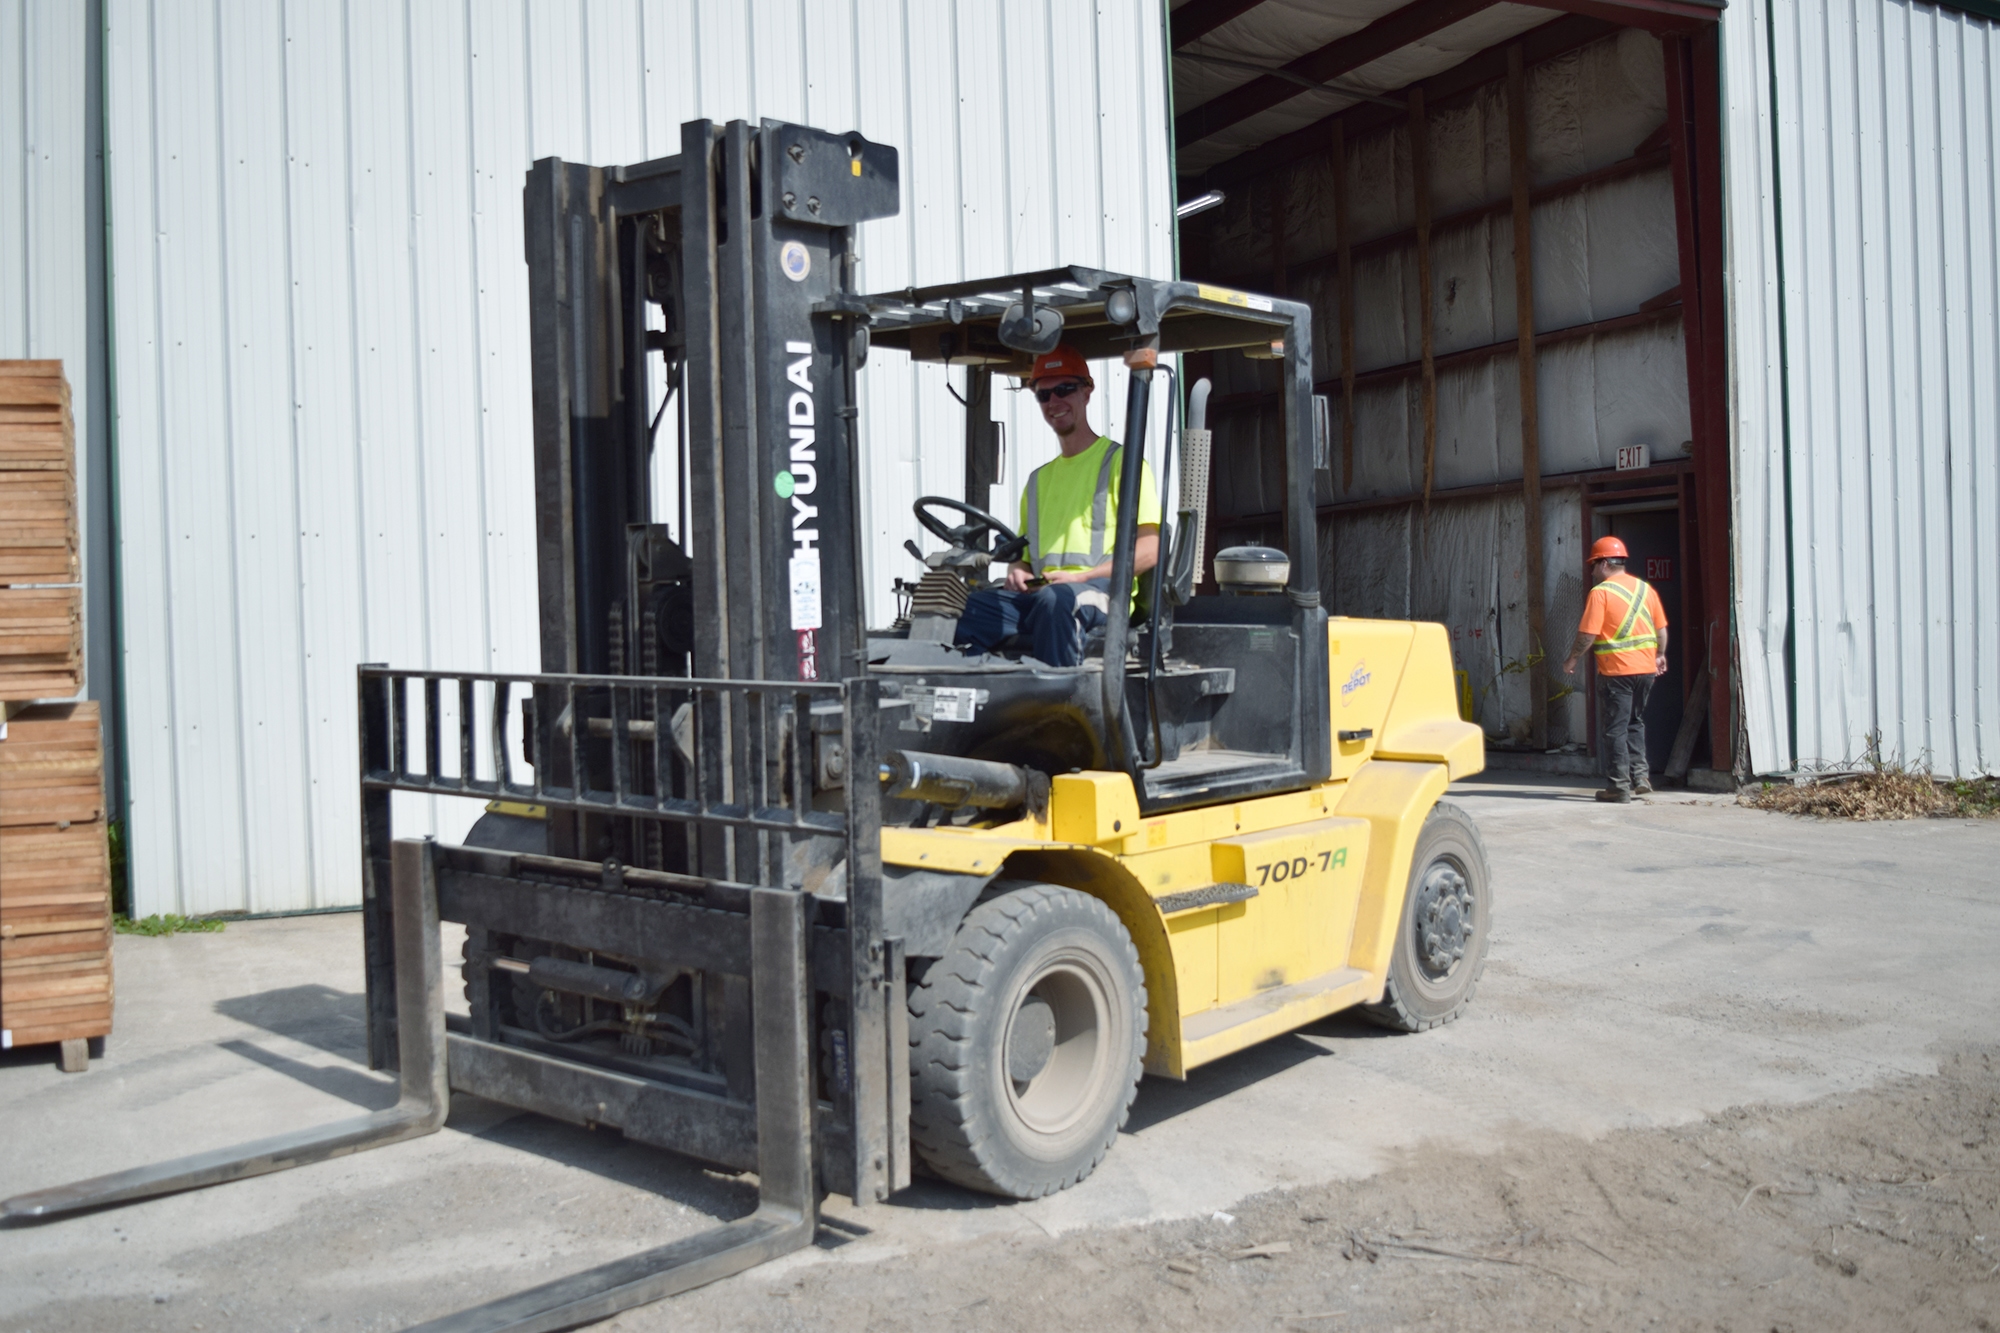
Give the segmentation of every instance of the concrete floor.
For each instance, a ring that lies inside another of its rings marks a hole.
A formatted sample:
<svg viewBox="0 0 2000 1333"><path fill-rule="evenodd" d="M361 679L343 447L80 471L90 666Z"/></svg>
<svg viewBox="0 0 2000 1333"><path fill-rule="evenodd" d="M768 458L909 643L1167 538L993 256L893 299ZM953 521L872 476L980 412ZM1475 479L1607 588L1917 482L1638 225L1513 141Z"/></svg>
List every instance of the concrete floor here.
<svg viewBox="0 0 2000 1333"><path fill-rule="evenodd" d="M801 1264L880 1260L921 1242L1027 1229L1050 1232L1204 1213L1273 1187L1364 1175L1431 1142L1488 1150L1535 1129L1592 1136L1616 1127L1678 1124L1735 1104L1802 1101L1933 1068L1938 1044L1992 1038L2000 996L1981 960L2000 948L2000 823L1830 825L1765 815L1714 797L1661 796L1630 807L1600 806L1576 780L1505 773L1463 784L1452 795L1479 820L1493 861L1496 906L1490 965L1471 1014L1448 1028L1408 1038L1338 1017L1196 1072L1184 1085L1148 1080L1120 1145L1085 1185L1035 1204L1007 1205L929 1183L870 1210L831 1200L821 1246L736 1280L750 1293ZM665 1241L753 1207L749 1184L619 1140L461 1097L442 1135L223 1188L0 1233L0 1330L395 1328ZM43 1051L0 1056L0 1196L391 1104L392 1086L363 1067L359 918L338 915L233 924L223 935L118 940L118 1022L107 1055L85 1075L61 1076ZM670 1327L668 1308L621 1320L620 1327Z"/></svg>

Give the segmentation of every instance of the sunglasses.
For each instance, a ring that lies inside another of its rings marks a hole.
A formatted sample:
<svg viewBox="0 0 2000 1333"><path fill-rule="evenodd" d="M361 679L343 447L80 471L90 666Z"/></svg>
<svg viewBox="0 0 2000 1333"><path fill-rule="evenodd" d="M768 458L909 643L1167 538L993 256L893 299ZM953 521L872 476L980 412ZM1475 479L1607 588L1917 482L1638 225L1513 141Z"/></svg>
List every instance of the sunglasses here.
<svg viewBox="0 0 2000 1333"><path fill-rule="evenodd" d="M1052 399L1066 399L1084 386L1081 381L1071 380L1066 383L1034 391L1036 400L1044 405Z"/></svg>

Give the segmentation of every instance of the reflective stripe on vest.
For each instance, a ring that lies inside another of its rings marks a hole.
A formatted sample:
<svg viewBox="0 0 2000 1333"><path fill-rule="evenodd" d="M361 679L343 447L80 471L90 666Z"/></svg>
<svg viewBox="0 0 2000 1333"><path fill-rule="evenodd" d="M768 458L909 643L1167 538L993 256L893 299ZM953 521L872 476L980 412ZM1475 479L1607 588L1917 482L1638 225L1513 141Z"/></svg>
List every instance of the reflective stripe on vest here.
<svg viewBox="0 0 2000 1333"><path fill-rule="evenodd" d="M1076 566L1095 568L1104 558L1110 481L1114 461L1123 447L1116 445L1107 450L1101 463L1091 511L1091 550L1087 555L1075 552L1042 552L1038 484L1040 467L1032 471L1024 496L1027 518L1030 567L1038 577L1044 575L1049 564L1061 568Z"/></svg>
<svg viewBox="0 0 2000 1333"><path fill-rule="evenodd" d="M1650 589L1644 581L1635 579L1636 591L1631 591L1611 580L1605 581L1609 587L1628 600L1628 612L1611 639L1597 642L1593 647L1594 653L1603 654L1657 647L1657 631L1646 608L1647 595ZM1645 633L1630 637L1637 621L1643 619Z"/></svg>

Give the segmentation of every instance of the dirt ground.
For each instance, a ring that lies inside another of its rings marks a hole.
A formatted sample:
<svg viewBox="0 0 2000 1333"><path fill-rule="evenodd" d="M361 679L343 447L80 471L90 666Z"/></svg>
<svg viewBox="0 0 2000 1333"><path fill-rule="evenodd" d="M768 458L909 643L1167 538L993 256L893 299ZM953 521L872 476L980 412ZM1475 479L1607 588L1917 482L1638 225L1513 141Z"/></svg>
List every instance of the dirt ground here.
<svg viewBox="0 0 2000 1333"><path fill-rule="evenodd" d="M1675 1130L1623 1131L1592 1141L1538 1131L1489 1156L1432 1143L1374 1178L1260 1195L1219 1219L905 1250L870 1264L817 1264L772 1283L743 1279L689 1294L666 1306L622 1316L604 1329L703 1328L752 1330L1425 1329L1928 1330L1994 1329L2000 1313L2000 1046L1948 1052L1938 1074L1787 1109L1739 1108Z"/></svg>

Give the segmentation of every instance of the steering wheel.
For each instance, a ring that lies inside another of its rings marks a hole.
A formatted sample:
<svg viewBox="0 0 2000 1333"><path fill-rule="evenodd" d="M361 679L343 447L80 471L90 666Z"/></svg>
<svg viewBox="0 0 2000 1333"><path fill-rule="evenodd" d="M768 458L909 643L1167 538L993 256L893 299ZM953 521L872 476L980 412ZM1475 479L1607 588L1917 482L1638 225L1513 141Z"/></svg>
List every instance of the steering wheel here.
<svg viewBox="0 0 2000 1333"><path fill-rule="evenodd" d="M979 552L987 549L975 540L990 532L995 539L989 555L994 562L1015 560L1026 550L1027 541L994 515L962 501L942 496L925 496L916 500L913 509L916 518L925 529L947 544ZM928 511L932 507L948 509L963 515L969 522L954 526Z"/></svg>

